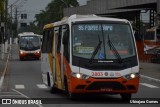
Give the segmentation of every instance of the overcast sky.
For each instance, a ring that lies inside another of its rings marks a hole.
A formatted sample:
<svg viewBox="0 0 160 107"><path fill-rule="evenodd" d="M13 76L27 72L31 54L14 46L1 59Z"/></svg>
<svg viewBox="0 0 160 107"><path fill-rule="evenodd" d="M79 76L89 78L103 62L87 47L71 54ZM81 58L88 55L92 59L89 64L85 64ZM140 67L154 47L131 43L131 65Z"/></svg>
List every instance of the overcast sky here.
<svg viewBox="0 0 160 107"><path fill-rule="evenodd" d="M15 13L15 9L14 7L18 7L18 13L27 13L28 20L33 20L35 14L41 13L40 12L41 10L45 10L46 6L53 0L8 0L9 8L11 4L14 4L13 10L13 13ZM80 4L81 5L85 5L87 0L77 0ZM12 15L14 16L14 14ZM9 10L10 12L10 9Z"/></svg>

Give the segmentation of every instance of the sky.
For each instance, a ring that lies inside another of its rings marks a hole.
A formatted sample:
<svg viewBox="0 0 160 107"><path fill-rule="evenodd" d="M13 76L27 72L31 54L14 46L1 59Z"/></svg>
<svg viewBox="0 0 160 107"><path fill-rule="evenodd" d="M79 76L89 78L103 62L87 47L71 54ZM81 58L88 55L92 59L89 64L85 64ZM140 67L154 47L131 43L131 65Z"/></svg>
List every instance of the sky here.
<svg viewBox="0 0 160 107"><path fill-rule="evenodd" d="M53 0L8 0L9 8L11 4L12 4L16 5L13 7L13 12L15 12L15 11L14 7L18 7L18 11L21 13L30 13L28 14L32 16L33 14L37 14L41 11L39 10L44 10L48 3L49 3ZM80 4L81 5L85 5L87 0L77 0Z"/></svg>
<svg viewBox="0 0 160 107"><path fill-rule="evenodd" d="M28 20L32 20L34 19L34 15L40 13L41 10L45 10L46 6L53 0L8 0L9 7L11 6L9 5L14 4L13 9L13 13L15 13L15 7L18 7L18 13L26 13L28 14L27 18L28 16ZM87 0L76 0L78 1L80 5L85 5ZM10 11L11 8L9 8L9 10ZM14 14L13 15L14 17Z"/></svg>

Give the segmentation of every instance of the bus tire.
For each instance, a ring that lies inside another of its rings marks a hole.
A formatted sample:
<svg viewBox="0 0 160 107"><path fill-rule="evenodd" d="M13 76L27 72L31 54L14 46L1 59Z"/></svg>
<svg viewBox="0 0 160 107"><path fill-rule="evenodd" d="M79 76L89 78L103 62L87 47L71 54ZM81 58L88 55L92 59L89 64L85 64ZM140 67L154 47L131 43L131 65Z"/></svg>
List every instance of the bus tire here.
<svg viewBox="0 0 160 107"><path fill-rule="evenodd" d="M130 93L121 93L123 94L119 94L121 95L122 101L127 102L131 100L131 98L132 94Z"/></svg>
<svg viewBox="0 0 160 107"><path fill-rule="evenodd" d="M23 58L20 58L20 61L23 61Z"/></svg>
<svg viewBox="0 0 160 107"><path fill-rule="evenodd" d="M70 92L68 92L68 95L71 100L73 100L77 99L77 94Z"/></svg>
<svg viewBox="0 0 160 107"><path fill-rule="evenodd" d="M51 87L50 92L53 94L55 94L59 92L59 91L56 87L52 86L54 87Z"/></svg>
<svg viewBox="0 0 160 107"><path fill-rule="evenodd" d="M65 93L69 94L68 93L68 85L66 75L64 78L65 89Z"/></svg>

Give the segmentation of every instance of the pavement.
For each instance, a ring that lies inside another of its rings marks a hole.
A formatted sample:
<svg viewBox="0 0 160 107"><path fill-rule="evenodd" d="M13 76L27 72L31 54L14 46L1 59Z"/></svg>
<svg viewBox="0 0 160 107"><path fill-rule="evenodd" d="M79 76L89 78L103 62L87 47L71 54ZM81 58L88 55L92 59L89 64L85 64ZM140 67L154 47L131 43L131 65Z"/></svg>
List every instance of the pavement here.
<svg viewBox="0 0 160 107"><path fill-rule="evenodd" d="M160 83L160 64L156 63L150 63L140 62L140 70L141 78L148 79L148 80Z"/></svg>

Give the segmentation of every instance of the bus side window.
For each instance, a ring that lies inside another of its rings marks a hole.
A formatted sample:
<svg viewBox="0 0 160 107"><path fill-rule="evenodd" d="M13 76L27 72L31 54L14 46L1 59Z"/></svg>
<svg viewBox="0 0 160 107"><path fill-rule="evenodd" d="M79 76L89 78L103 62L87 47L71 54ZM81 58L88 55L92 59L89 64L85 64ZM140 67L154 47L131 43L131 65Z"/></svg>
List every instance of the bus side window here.
<svg viewBox="0 0 160 107"><path fill-rule="evenodd" d="M70 57L69 59L70 53L69 55L70 51L69 44L70 46L69 41L69 28L67 27L68 28L65 27L66 30L64 31L63 36L63 41L64 49L64 53L63 54L68 62L71 62L69 61Z"/></svg>
<svg viewBox="0 0 160 107"><path fill-rule="evenodd" d="M57 53L60 53L61 47L61 43L62 31L61 27L59 27L58 36L57 51Z"/></svg>
<svg viewBox="0 0 160 107"><path fill-rule="evenodd" d="M42 46L42 53L47 53L47 39L48 31L46 29L43 33L43 37Z"/></svg>
<svg viewBox="0 0 160 107"><path fill-rule="evenodd" d="M53 30L51 28L48 32L47 39L47 52L50 53L52 52L53 42Z"/></svg>

